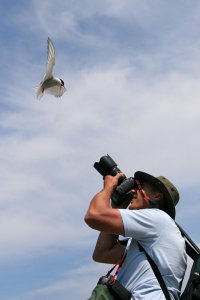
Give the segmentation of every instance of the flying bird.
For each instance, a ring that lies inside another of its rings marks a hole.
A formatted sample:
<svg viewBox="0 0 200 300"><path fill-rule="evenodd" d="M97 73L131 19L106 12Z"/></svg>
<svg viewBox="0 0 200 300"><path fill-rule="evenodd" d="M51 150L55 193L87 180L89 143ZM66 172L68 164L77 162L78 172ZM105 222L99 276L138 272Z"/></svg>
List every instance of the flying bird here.
<svg viewBox="0 0 200 300"><path fill-rule="evenodd" d="M36 93L37 98L39 99L43 96L44 92L54 95L56 97L61 97L64 93L66 90L63 79L58 78L53 76L53 68L55 64L55 48L50 38L48 38L47 43L47 59L46 72L42 81L41 81Z"/></svg>

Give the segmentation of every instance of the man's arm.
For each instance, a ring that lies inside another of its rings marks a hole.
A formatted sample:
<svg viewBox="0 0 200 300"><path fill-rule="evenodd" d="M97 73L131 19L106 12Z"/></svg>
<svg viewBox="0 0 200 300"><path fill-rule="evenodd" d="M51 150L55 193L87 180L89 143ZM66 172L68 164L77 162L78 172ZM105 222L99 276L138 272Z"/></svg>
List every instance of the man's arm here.
<svg viewBox="0 0 200 300"><path fill-rule="evenodd" d="M110 263L115 264L122 256L125 250L125 247L120 244L117 239L116 235L109 234L101 232L99 235L93 255L93 259L98 262L106 263Z"/></svg>
<svg viewBox="0 0 200 300"><path fill-rule="evenodd" d="M116 235L124 235L124 228L120 213L118 209L112 208L110 206L110 199L112 194L114 190L117 186L119 178L124 175L121 173L119 173L115 176L105 176L104 181L104 188L98 193L94 197L91 202L85 217L85 221L90 227L99 231L108 233Z"/></svg>

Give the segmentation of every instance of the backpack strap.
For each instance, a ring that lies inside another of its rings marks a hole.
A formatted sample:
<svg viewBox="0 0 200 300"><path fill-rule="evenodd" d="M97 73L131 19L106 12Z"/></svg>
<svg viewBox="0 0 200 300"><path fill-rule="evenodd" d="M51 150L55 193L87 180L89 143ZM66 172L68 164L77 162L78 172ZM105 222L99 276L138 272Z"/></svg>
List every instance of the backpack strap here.
<svg viewBox="0 0 200 300"><path fill-rule="evenodd" d="M157 266L150 256L149 255L141 245L141 244L138 243L139 249L145 253L151 267L158 281L165 296L166 300L171 300L171 298L168 290L161 274Z"/></svg>
<svg viewBox="0 0 200 300"><path fill-rule="evenodd" d="M181 232L182 235L185 239L186 247L186 251L189 256L194 260L199 253L200 255L200 249L198 247L192 240L189 236L183 229L180 225L176 223L177 226Z"/></svg>

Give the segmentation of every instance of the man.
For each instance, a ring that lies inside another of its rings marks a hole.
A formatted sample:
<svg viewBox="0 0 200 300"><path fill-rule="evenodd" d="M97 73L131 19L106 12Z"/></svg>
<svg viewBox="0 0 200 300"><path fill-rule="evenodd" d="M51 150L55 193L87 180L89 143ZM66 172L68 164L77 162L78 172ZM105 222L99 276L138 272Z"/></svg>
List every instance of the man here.
<svg viewBox="0 0 200 300"><path fill-rule="evenodd" d="M85 217L85 222L92 228L101 231L94 251L93 258L96 262L109 263L116 263L124 253L125 247L119 243L117 236L120 235L132 238L127 253L125 260L120 270L117 278L132 294L132 299L137 300L164 300L165 298L162 290L156 278L144 252L139 249L138 242L142 246L157 265L161 273L172 299L179 299L180 295L180 290L186 267L186 259L185 244L180 232L174 221L175 217L175 206L179 199L179 193L173 184L163 176L157 178L143 172L135 172L134 179L138 187L131 191L133 198L127 210L125 203L123 208L114 208L110 207L110 203L111 195L117 186L119 178L124 175L120 172L115 176L108 175L104 177L104 186L102 190L93 197Z"/></svg>

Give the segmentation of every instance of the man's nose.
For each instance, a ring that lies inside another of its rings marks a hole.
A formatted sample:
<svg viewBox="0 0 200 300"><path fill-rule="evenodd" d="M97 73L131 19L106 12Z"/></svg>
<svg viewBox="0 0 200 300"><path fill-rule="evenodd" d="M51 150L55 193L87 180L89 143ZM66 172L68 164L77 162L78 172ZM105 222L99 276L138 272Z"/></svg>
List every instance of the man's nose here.
<svg viewBox="0 0 200 300"><path fill-rule="evenodd" d="M136 189L132 189L131 192L132 195L135 199L137 197L137 193Z"/></svg>

